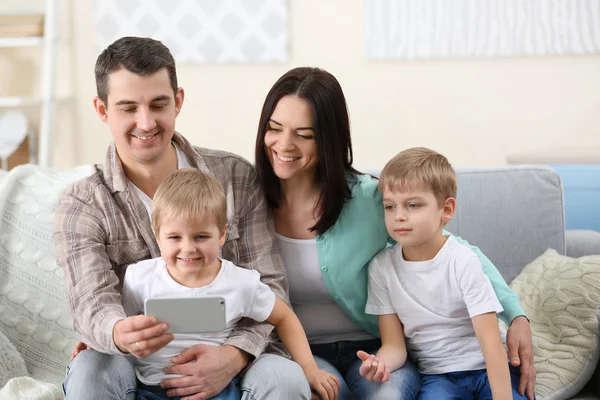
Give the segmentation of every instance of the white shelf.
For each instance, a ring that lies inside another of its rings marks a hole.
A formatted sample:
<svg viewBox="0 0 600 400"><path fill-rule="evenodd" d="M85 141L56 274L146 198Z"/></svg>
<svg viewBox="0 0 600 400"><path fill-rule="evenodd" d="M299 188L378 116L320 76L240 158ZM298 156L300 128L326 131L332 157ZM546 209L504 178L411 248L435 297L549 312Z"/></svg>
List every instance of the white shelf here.
<svg viewBox="0 0 600 400"><path fill-rule="evenodd" d="M33 106L39 106L40 120L38 131L30 134L30 160L39 162L40 165L47 167L51 165L51 153L54 134L55 110L56 106L55 87L55 77L59 26L58 25L58 12L60 0L44 0L43 29L43 36L24 36L18 37L0 36L0 47L29 47L40 46L44 49L40 68L41 76L41 93L37 96L21 97L17 96L9 97L0 97L0 108L13 108Z"/></svg>
<svg viewBox="0 0 600 400"><path fill-rule="evenodd" d="M0 37L0 47L26 47L41 46L44 42L44 38L40 36L33 36L29 37Z"/></svg>
<svg viewBox="0 0 600 400"><path fill-rule="evenodd" d="M42 104L42 100L40 98L30 97L18 97L14 96L12 97L0 97L0 107L15 107L30 106Z"/></svg>

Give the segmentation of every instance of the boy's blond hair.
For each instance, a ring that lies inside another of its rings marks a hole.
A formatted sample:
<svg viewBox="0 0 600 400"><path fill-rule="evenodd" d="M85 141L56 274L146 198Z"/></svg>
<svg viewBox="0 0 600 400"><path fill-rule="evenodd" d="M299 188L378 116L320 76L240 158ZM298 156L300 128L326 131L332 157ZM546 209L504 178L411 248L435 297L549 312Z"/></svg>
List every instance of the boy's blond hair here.
<svg viewBox="0 0 600 400"><path fill-rule="evenodd" d="M167 177L159 186L153 198L152 211L152 227L156 235L158 235L161 223L161 218L167 217L182 216L192 221L199 221L206 218L213 218L221 235L227 223L227 203L222 185L213 177L195 168L183 168L176 171Z"/></svg>
<svg viewBox="0 0 600 400"><path fill-rule="evenodd" d="M398 154L387 163L380 174L379 181L379 188L382 193L386 188L392 192L407 191L421 184L426 185L433 193L440 207L450 197L456 198L457 189L456 174L446 157L430 149L422 147L415 147L403 151Z"/></svg>

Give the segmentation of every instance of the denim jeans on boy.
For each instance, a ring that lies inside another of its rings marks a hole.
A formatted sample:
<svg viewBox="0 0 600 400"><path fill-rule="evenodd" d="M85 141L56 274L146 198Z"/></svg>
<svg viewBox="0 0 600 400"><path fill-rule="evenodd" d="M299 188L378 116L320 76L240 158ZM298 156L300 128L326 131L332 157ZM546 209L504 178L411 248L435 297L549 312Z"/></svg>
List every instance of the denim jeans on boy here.
<svg viewBox="0 0 600 400"><path fill-rule="evenodd" d="M440 399L465 400L492 400L492 395L487 373L485 368L480 370L455 372L436 375L422 375L421 387L419 391L418 400L436 400ZM511 379L513 399L521 399L526 400L527 396L521 396L517 391L520 379L520 367L513 367L509 365Z"/></svg>
<svg viewBox="0 0 600 400"><path fill-rule="evenodd" d="M177 396L169 397L166 390L159 387L161 386L148 386L137 380L137 387L136 400L179 400L182 398ZM239 386L238 388L239 379L236 377L227 387L216 396L209 399L212 400L240 400L241 396Z"/></svg>
<svg viewBox="0 0 600 400"><path fill-rule="evenodd" d="M134 369L134 358L130 356L104 354L93 350L86 350L79 353L67 369L67 374L63 387L66 400L136 400L136 377ZM301 367L296 363L283 357L271 354L262 354L240 379L241 400L290 399L311 400L310 388Z"/></svg>
<svg viewBox="0 0 600 400"><path fill-rule="evenodd" d="M420 380L420 376L414 363L409 358L403 367L390 374L390 380L384 383L371 382L360 376L359 370L362 363L356 354L359 349L374 355L380 347L382 342L378 339L357 341L341 341L336 343L311 345L311 349L319 367L335 375L340 381L341 385L339 395L339 400L350 400L354 399L361 400L411 400L416 398Z"/></svg>

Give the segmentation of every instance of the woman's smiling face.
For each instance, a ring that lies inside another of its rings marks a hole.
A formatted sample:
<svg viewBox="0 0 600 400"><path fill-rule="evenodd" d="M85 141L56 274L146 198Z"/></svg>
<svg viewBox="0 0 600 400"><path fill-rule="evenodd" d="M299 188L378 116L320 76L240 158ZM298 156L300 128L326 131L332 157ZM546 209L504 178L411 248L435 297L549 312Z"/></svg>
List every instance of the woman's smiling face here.
<svg viewBox="0 0 600 400"><path fill-rule="evenodd" d="M313 118L311 106L306 100L292 95L288 95L281 98L277 104L268 122L264 141L266 153L275 174L281 180L295 179L303 177L309 177L313 180L318 161L317 148L313 126Z"/></svg>

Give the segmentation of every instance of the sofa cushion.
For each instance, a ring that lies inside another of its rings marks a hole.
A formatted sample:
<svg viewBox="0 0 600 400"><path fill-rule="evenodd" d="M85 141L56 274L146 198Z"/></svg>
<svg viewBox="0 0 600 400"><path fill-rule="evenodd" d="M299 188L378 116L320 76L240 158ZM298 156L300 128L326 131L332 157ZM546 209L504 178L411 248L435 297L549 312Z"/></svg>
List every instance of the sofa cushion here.
<svg viewBox="0 0 600 400"><path fill-rule="evenodd" d="M536 393L539 399L565 399L575 395L584 387L594 372L600 355L599 338L600 286L600 255L582 257L577 259L558 254L555 250L549 249L541 256L525 267L510 285L521 300L522 305L531 322L537 374L536 385Z"/></svg>
<svg viewBox="0 0 600 400"><path fill-rule="evenodd" d="M495 168L475 169L461 169L457 171L458 188L456 213L446 228L450 232L467 240L472 244L478 246L482 251L496 266L507 282L511 282L521 271L524 266L531 262L548 248L552 248L561 254L565 254L563 197L561 181L556 172L545 166L508 166Z"/></svg>
<svg viewBox="0 0 600 400"><path fill-rule="evenodd" d="M52 222L59 196L70 183L92 173L92 166L82 166L72 170L62 172L31 165L23 165L15 168L0 180L0 331L6 335L23 357L31 377L55 384L60 387L75 339L72 330L72 324L63 287L63 270L56 264L52 236Z"/></svg>

